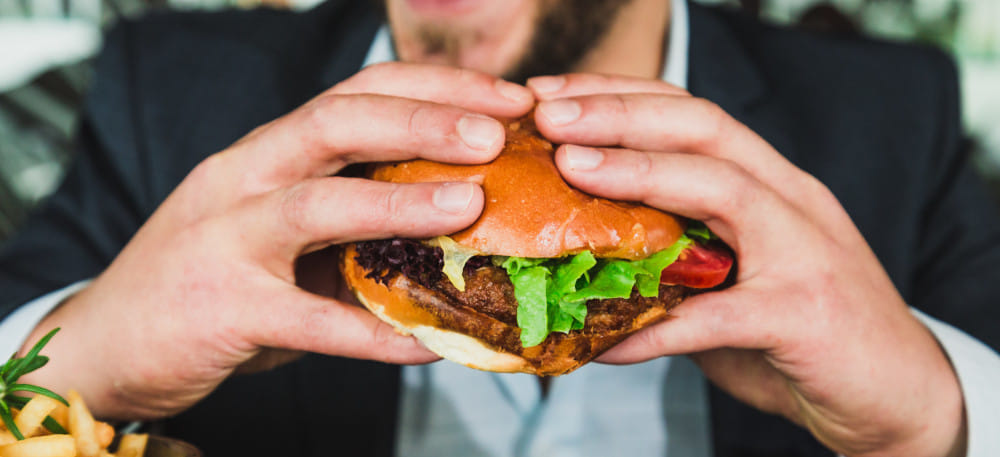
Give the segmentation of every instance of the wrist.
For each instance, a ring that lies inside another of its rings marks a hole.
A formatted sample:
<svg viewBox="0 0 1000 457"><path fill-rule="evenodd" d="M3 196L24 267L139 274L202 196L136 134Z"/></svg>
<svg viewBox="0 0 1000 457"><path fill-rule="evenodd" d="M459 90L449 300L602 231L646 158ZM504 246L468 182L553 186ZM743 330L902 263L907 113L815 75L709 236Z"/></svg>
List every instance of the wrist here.
<svg viewBox="0 0 1000 457"><path fill-rule="evenodd" d="M91 411L95 416L106 417L101 411L105 394L98 386L109 385L102 380L108 372L102 361L107 360L94 345L105 339L96 337L99 333L90 330L88 319L80 319L87 316L87 312L81 312L81 297L86 295L88 288L84 288L58 305L36 325L24 342L18 353L22 356L46 333L57 327L61 329L40 353L51 360L43 367L25 376L26 382L44 387L64 396L72 389L78 390L85 399Z"/></svg>
<svg viewBox="0 0 1000 457"><path fill-rule="evenodd" d="M901 456L926 457L965 457L967 452L968 426L965 412L964 399L957 377L950 364L945 360L948 370L938 370L939 375L927 378L927 386L938 386L931 389L934 395L928 395L929 400L922 416L922 421L915 426L908 435L909 439L875 453L866 453L862 457L886 457ZM932 382L932 378L938 378L938 382Z"/></svg>

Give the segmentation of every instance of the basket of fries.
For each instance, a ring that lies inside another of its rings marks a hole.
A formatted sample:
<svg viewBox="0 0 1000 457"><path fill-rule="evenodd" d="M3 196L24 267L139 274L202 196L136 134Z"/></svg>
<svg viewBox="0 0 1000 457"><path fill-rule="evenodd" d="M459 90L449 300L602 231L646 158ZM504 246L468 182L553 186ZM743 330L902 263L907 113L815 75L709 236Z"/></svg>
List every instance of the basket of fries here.
<svg viewBox="0 0 1000 457"><path fill-rule="evenodd" d="M69 391L65 398L45 388L17 382L21 376L42 367L48 362L48 358L40 354L40 350L59 329L47 333L24 357L12 357L0 369L0 457L200 457L201 453L194 447L181 441L150 435L133 433L117 435L112 425L94 418L80 394L74 390Z"/></svg>

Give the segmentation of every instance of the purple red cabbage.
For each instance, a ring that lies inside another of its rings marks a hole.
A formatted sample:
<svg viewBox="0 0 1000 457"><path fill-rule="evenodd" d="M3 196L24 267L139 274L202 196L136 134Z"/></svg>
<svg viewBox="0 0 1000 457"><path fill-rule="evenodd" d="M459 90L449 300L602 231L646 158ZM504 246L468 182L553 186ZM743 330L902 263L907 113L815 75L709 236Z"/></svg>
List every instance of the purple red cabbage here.
<svg viewBox="0 0 1000 457"><path fill-rule="evenodd" d="M401 274L425 287L432 288L436 287L443 277L443 251L438 247L427 246L417 241L408 239L393 239L389 240L365 241L356 243L356 253L355 261L369 272L365 276L387 286L396 275ZM469 260L465 267L467 271L491 264L489 256L476 256Z"/></svg>

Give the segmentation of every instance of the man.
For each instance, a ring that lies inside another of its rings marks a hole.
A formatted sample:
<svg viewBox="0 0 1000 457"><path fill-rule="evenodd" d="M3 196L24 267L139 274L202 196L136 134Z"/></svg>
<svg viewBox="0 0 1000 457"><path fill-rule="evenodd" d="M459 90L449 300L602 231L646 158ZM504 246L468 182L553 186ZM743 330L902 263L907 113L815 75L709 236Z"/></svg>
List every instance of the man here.
<svg viewBox="0 0 1000 457"><path fill-rule="evenodd" d="M350 303L332 270L330 244L394 236L423 237L453 232L475 221L484 198L478 186L457 183L394 185L334 175L353 163L421 157L455 163L488 162L503 144L501 126L489 117L522 116L538 100L536 120L543 135L562 144L555 159L566 180L585 191L649 205L704 221L738 254L739 271L735 287L686 300L673 319L641 332L606 354L601 361L626 364L688 353L718 389L710 393L711 432L686 439L710 441L716 455L828 455L824 448L847 455L986 455L994 438L984 434L997 401L984 386L997 377L997 356L968 335L995 346L1000 250L997 216L962 164L954 71L936 52L875 44L838 42L762 26L732 15L663 0L601 1L574 9L570 1L532 2L388 0L386 11L399 62L358 69L377 44L378 17L367 4L334 1L302 16L270 12L156 16L118 28L108 41L82 132L80 158L61 190L1 255L7 310L31 301L8 318L30 322L33 340L55 325L64 328L47 350L53 361L32 380L59 390L79 388L100 416L125 419L164 419L164 433L198 443L209 454L404 455L421 451L420 435L439 445L446 438L419 428L459 430L453 454L490 450L489 406L460 423L396 420L415 410L412 392L401 390L398 367L348 360L353 358L416 365L436 357ZM636 403L631 389L612 389L637 378L624 367L599 395L580 396L576 402L599 405L594 422L628 424L635 433L607 433L580 424L574 438L657 445L686 440L682 427L651 428L636 418L671 414L669 404L649 402L615 416L612 406ZM537 445L544 420L537 411L521 416L514 442L494 454L586 452L577 442ZM479 382L461 388L489 402L506 391ZM436 389L448 380L429 379L427 410L446 404ZM907 304L960 327L969 335L910 309Z"/></svg>

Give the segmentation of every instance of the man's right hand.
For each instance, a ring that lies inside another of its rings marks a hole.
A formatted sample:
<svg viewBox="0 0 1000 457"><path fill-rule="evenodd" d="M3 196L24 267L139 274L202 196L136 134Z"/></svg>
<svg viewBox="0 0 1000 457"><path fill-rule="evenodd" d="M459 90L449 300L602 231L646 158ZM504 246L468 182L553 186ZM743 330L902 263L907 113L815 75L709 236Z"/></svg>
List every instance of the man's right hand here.
<svg viewBox="0 0 1000 457"><path fill-rule="evenodd" d="M63 393L72 387L82 392L97 415L110 418L149 419L175 414L198 402L236 370L265 368L289 360L303 351L407 364L434 361L436 356L356 305L305 291L296 284L296 258L337 243L393 237L423 238L455 232L475 221L483 205L482 189L470 183L394 184L332 176L350 163L422 158L451 163L481 163L493 159L504 145L502 124L487 116L514 117L527 113L535 100L528 89L487 75L447 67L395 64L371 66L285 116L256 129L234 144L200 163L162 204L104 272L86 288L51 313L29 337L29 345L54 326L63 329L45 350L53 359L47 367L32 374L30 381Z"/></svg>

